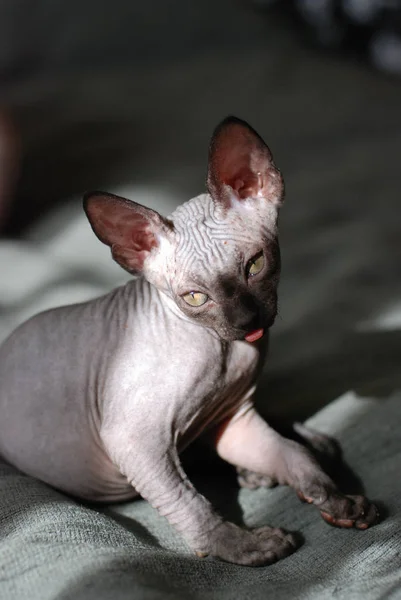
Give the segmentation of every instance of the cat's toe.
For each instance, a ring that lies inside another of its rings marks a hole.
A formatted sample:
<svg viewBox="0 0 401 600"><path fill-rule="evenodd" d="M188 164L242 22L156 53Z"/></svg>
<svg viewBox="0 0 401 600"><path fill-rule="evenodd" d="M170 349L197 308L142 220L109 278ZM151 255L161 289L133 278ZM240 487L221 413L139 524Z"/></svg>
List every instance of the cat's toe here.
<svg viewBox="0 0 401 600"><path fill-rule="evenodd" d="M293 553L299 545L299 541L293 534L280 529L266 526L250 530L243 529L231 523L224 522L212 532L209 542L209 551L200 553L203 555L208 554L225 561L247 566L259 566L271 564Z"/></svg>
<svg viewBox="0 0 401 600"><path fill-rule="evenodd" d="M363 530L368 528L378 522L380 515L376 506L363 496L344 496L345 501L337 506L335 505L331 507L331 510L321 510L321 515L324 520L331 525L344 528L350 528L354 527Z"/></svg>
<svg viewBox="0 0 401 600"><path fill-rule="evenodd" d="M268 475L265 475L254 472L247 469L237 468L237 477L240 487L251 489L256 489L260 487L264 487L269 488L277 486L277 481L272 477Z"/></svg>

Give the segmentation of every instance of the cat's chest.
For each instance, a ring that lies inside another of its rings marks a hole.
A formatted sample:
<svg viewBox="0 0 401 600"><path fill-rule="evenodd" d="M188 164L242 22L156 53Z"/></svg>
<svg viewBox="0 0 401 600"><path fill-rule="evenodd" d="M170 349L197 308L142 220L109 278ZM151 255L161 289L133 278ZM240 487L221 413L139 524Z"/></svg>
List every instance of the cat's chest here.
<svg viewBox="0 0 401 600"><path fill-rule="evenodd" d="M240 379L247 377L255 371L259 363L260 357L260 352L259 348L248 343L244 342L234 342L221 354L224 356L227 384L235 383Z"/></svg>
<svg viewBox="0 0 401 600"><path fill-rule="evenodd" d="M231 344L225 356L225 373L222 379L222 385L219 391L219 396L222 402L226 400L234 405L242 400L255 385L264 355L264 349L263 345L256 346L245 342L236 342Z"/></svg>
<svg viewBox="0 0 401 600"><path fill-rule="evenodd" d="M255 388L257 379L265 353L265 344L254 346L245 342L234 342L234 343L221 346L220 353L214 353L206 371L207 384L202 390L202 394L197 397L192 397L190 405L186 403L185 417L180 420L180 445L184 447L204 431L211 428L223 419L233 414L249 401ZM184 408L182 403L180 409Z"/></svg>

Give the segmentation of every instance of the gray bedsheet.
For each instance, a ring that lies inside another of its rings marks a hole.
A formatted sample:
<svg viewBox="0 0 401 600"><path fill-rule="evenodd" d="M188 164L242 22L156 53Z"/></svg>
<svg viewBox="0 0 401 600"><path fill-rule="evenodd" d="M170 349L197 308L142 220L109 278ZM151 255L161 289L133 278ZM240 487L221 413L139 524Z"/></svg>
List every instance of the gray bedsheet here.
<svg viewBox="0 0 401 600"><path fill-rule="evenodd" d="M250 568L228 564L212 559L201 560L190 554L166 523L146 502L139 500L108 508L86 507L60 494L43 484L23 475L4 463L0 467L0 598L36 600L89 600L145 598L275 599L302 598L321 600L327 598L360 599L401 598L401 479L399 475L401 464L401 393L381 402L359 399L353 394L348 394L319 413L311 422L322 430L334 432L342 443L346 459L364 483L367 495L380 503L384 520L366 532L330 528L320 517L316 510L299 502L293 492L286 488L243 490L238 494L224 480L212 478L203 482L203 489L220 489L228 514L238 500L246 523L251 526L269 523L300 531L304 539L303 546L293 555L270 567Z"/></svg>

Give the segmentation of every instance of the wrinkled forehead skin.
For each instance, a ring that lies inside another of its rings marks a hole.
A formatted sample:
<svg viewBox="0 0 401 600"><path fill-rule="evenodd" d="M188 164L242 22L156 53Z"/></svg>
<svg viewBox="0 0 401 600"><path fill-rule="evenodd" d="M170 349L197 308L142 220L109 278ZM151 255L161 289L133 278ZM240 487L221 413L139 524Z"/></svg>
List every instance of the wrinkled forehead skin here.
<svg viewBox="0 0 401 600"><path fill-rule="evenodd" d="M202 284L210 284L228 273L232 276L239 274L245 260L249 260L264 247L276 244L277 228L277 209L271 203L261 200L249 199L249 201L234 202L233 207L228 210L223 210L213 200L209 194L203 194L178 207L170 217L174 224L176 246L174 261L167 268L171 269L172 285L177 293L183 293L189 290L192 286L197 289L202 287Z"/></svg>

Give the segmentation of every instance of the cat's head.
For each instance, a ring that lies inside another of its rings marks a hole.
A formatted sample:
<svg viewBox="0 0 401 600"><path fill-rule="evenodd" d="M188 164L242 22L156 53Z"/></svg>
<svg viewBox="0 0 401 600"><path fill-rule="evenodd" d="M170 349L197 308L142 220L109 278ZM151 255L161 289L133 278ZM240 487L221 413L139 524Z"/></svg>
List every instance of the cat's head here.
<svg viewBox="0 0 401 600"><path fill-rule="evenodd" d="M214 330L223 339L229 341L245 339L251 341L261 337L274 321L277 310L277 288L280 270L280 258L277 234L277 219L284 192L282 176L274 164L268 147L256 132L245 122L230 116L216 128L210 144L207 181L208 193L197 197L178 207L169 219L150 209L125 199L101 192L86 194L84 203L86 213L93 229L100 240L111 247L113 257L124 269L134 274L142 274L154 285L173 300L186 317Z"/></svg>

